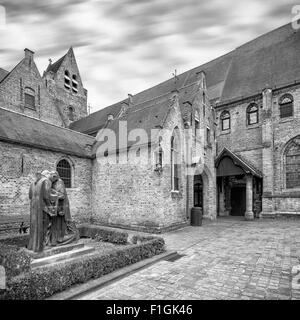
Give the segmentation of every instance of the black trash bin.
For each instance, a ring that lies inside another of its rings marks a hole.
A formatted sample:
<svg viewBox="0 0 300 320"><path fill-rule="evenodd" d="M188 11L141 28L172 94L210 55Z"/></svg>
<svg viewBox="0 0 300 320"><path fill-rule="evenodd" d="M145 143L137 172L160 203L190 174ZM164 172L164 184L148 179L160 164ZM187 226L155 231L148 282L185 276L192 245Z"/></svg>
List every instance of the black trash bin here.
<svg viewBox="0 0 300 320"><path fill-rule="evenodd" d="M194 226L201 226L202 224L202 217L203 213L202 212L202 208L200 207L193 207L191 210L191 225Z"/></svg>

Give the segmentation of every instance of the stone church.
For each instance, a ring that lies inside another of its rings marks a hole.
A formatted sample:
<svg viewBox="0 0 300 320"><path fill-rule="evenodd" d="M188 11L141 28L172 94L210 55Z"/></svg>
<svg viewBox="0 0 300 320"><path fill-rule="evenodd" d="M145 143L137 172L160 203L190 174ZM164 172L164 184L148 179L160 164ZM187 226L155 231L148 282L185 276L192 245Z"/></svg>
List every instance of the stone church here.
<svg viewBox="0 0 300 320"><path fill-rule="evenodd" d="M190 224L192 207L202 208L204 218L215 219L220 216L244 216L246 220L284 215L297 215L300 211L300 66L297 59L300 51L300 33L288 24L259 37L214 60L134 95L129 94L125 99L91 114L87 113L87 91L83 86L72 47L57 62L50 61L42 76L34 63L34 52L26 48L24 57L10 72L0 68L0 217L29 217L28 188L36 173L45 169L57 170L64 181L69 195L72 215L79 222L90 222L145 231L160 232ZM106 144L109 133L114 134L113 144ZM126 145L122 144L125 135ZM98 151L107 148L104 153Z"/></svg>

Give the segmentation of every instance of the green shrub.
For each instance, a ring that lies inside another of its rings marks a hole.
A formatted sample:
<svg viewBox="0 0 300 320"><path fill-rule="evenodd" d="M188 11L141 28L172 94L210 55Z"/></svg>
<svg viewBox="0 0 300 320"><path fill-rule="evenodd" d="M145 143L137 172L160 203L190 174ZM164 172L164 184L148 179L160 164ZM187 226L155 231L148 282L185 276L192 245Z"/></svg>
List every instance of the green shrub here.
<svg viewBox="0 0 300 320"><path fill-rule="evenodd" d="M11 235L3 237L0 238L0 244L12 245L20 247L27 247L29 240L29 234L13 234L15 235Z"/></svg>
<svg viewBox="0 0 300 320"><path fill-rule="evenodd" d="M16 246L0 244L0 265L4 266L7 278L10 278L18 275L21 273L26 272L30 270L30 263L31 259L30 256L18 247Z"/></svg>
<svg viewBox="0 0 300 320"><path fill-rule="evenodd" d="M0 299L15 299L19 300L28 299L33 300L46 298L58 292L60 292L75 284L83 283L93 278L97 278L126 266L161 253L164 251L164 241L161 237L138 245L131 245L121 249L117 249L107 254L95 254L83 257L80 259L69 262L60 263L49 267L33 270L13 278L7 282L7 289L0 297Z"/></svg>
<svg viewBox="0 0 300 320"><path fill-rule="evenodd" d="M128 237L128 233L111 229L107 227L95 226L87 225L85 226L80 226L79 229L81 238L82 237L87 237L101 241L108 242L116 244L127 244Z"/></svg>

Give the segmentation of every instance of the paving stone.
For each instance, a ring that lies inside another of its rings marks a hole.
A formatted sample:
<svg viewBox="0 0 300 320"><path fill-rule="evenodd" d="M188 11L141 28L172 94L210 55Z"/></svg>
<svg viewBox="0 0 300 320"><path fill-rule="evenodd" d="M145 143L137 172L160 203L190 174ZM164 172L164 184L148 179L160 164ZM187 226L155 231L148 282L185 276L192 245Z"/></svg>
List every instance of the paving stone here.
<svg viewBox="0 0 300 320"><path fill-rule="evenodd" d="M174 262L163 261L144 269L94 292L85 295L82 299L195 299L242 299L246 300L261 299L300 299L300 290L292 289L292 267L299 264L300 258L299 254L300 220L277 219L271 220L256 220L250 224L238 219L223 218L216 221L204 223L202 227L188 227L162 235L166 240L167 249L178 251L186 256Z"/></svg>

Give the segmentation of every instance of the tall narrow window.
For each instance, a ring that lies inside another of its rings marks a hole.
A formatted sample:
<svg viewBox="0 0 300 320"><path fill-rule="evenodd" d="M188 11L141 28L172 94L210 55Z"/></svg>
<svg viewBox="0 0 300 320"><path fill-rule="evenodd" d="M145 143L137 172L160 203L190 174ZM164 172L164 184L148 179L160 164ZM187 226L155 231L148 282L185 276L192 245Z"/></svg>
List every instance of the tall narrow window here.
<svg viewBox="0 0 300 320"><path fill-rule="evenodd" d="M195 114L195 140L198 135L200 127L200 120L199 113L196 109Z"/></svg>
<svg viewBox="0 0 300 320"><path fill-rule="evenodd" d="M72 78L72 89L74 93L77 93L78 91L78 84L76 75L73 75Z"/></svg>
<svg viewBox="0 0 300 320"><path fill-rule="evenodd" d="M70 90L71 86L71 82L70 75L68 70L65 70L64 81L64 85L66 89Z"/></svg>
<svg viewBox="0 0 300 320"><path fill-rule="evenodd" d="M174 191L178 191L179 189L179 166L180 162L179 145L178 139L176 135L176 133L175 132L171 139L171 178L172 190Z"/></svg>
<svg viewBox="0 0 300 320"><path fill-rule="evenodd" d="M258 118L258 107L254 102L247 107L247 124L250 125L258 123L259 119Z"/></svg>
<svg viewBox="0 0 300 320"><path fill-rule="evenodd" d="M58 162L57 167L56 169L59 174L60 178L62 179L64 183L66 188L71 188L71 167L68 161L64 159L63 159Z"/></svg>
<svg viewBox="0 0 300 320"><path fill-rule="evenodd" d="M280 99L279 101L280 115L281 118L289 117L293 116L293 96L290 94L284 94Z"/></svg>
<svg viewBox="0 0 300 320"><path fill-rule="evenodd" d="M210 130L210 129L211 128L207 127L206 137L207 145L210 146L211 144L211 140L210 135L211 137Z"/></svg>
<svg viewBox="0 0 300 320"><path fill-rule="evenodd" d="M230 113L227 111L223 111L220 118L221 118L221 125L222 131L227 130L229 130L231 128L230 117Z"/></svg>
<svg viewBox="0 0 300 320"><path fill-rule="evenodd" d="M293 188L300 188L300 136L297 136L289 142L287 149L286 147L285 156L285 164L286 184L286 188L292 189Z"/></svg>

